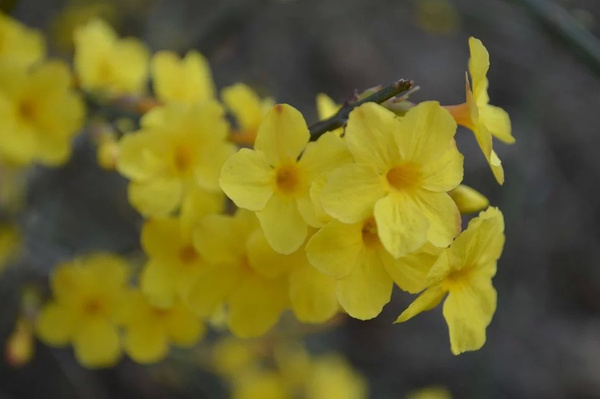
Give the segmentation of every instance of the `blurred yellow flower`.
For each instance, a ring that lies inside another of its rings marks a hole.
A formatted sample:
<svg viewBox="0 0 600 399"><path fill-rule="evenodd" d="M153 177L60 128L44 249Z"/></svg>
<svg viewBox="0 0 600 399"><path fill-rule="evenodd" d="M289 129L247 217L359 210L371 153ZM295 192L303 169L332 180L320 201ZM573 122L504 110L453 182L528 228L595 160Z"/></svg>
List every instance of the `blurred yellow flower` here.
<svg viewBox="0 0 600 399"><path fill-rule="evenodd" d="M25 68L44 59L46 52L46 46L44 38L41 33L35 30L28 28L19 22L1 12L0 13L0 62L7 62L12 64L17 68Z"/></svg>
<svg viewBox="0 0 600 399"><path fill-rule="evenodd" d="M169 343L182 347L189 347L195 344L204 334L205 328L196 315L180 301L176 301L169 307L165 308L152 306L140 291L130 291L120 310L120 317L124 327L123 349L135 361L139 363L154 363L163 359L168 353Z"/></svg>
<svg viewBox="0 0 600 399"><path fill-rule="evenodd" d="M427 32L431 34L447 35L457 32L460 25L460 15L453 4L448 0L417 0L415 4L416 19L420 27Z"/></svg>
<svg viewBox="0 0 600 399"><path fill-rule="evenodd" d="M340 138L330 133L323 136L315 143L309 143L310 135L303 117L297 110L285 103L275 106L265 117L259 129L253 150L243 148L226 161L221 173L220 182L224 192L231 198L238 207L255 211L268 242L278 253L289 254L297 250L306 239L308 232L308 225L318 225L314 207L310 194L311 183L323 173L348 161L349 155L345 145Z"/></svg>
<svg viewBox="0 0 600 399"><path fill-rule="evenodd" d="M332 354L319 357L313 361L311 373L306 383L306 399L328 399L332 398L347 399L366 399L368 396L368 385L366 380L363 376L356 372L346 360L339 355Z"/></svg>
<svg viewBox="0 0 600 399"><path fill-rule="evenodd" d="M333 101L330 97L323 93L319 93L316 98L316 103L319 120L324 120L333 116L338 112L341 106ZM344 129L340 127L332 131L337 135L341 136L344 130Z"/></svg>
<svg viewBox="0 0 600 399"><path fill-rule="evenodd" d="M448 249L444 250L427 275L428 287L398 318L396 322L404 322L424 311L434 308L447 296L443 308L444 317L448 325L452 353L457 355L466 351L478 350L484 345L486 338L486 329L491 321L496 308L497 295L492 283L492 278L496 273L497 261L501 255L504 243L504 222L502 213L496 208L491 207L470 221L466 230L460 234Z"/></svg>
<svg viewBox="0 0 600 399"><path fill-rule="evenodd" d="M492 135L505 143L512 144L515 140L511 133L511 124L509 116L503 109L489 104L487 73L490 65L488 52L480 40L470 36L469 43L471 57L469 61L469 72L472 81L473 89L471 90L468 79L466 81L466 102L459 105L444 107L451 112L457 123L472 130L479 145L499 185L504 183L504 172L500 161L492 146Z"/></svg>
<svg viewBox="0 0 600 399"><path fill-rule="evenodd" d="M117 326L118 310L125 298L129 274L126 262L118 256L106 253L95 253L58 266L53 270L51 282L53 297L43 308L37 318L36 327L37 333L41 340L50 346L63 346L72 342L77 360L86 368L109 367L117 363L121 355L121 346Z"/></svg>
<svg viewBox="0 0 600 399"><path fill-rule="evenodd" d="M289 307L289 291L286 273L294 266L291 262L281 263L279 258L272 256L273 252L260 237L261 233L255 214L244 210L238 210L235 216L215 215L207 215L200 224L195 233L194 242L198 251L211 265L189 290L188 304L201 316L206 317L215 312L222 303L227 304L227 324L234 335L241 337L254 337L262 335L277 323L282 312Z"/></svg>
<svg viewBox="0 0 600 399"><path fill-rule="evenodd" d="M235 379L232 388L231 399L294 399L293 393L289 392L283 380L276 372L272 371L256 369L247 372L240 377Z"/></svg>
<svg viewBox="0 0 600 399"><path fill-rule="evenodd" d="M201 189L211 193L221 193L218 181L218 176L224 162L235 150L234 145L226 141L228 129L221 106L214 100L190 105L177 103L172 103L152 109L141 119L141 130L135 133L125 135L121 141L117 170L131 180L128 191L130 203L145 216L165 216L178 209L184 197L193 190Z"/></svg>
<svg viewBox="0 0 600 399"><path fill-rule="evenodd" d="M230 137L231 141L239 144L252 146L255 141L258 129L266 113L273 107L274 103L272 98L261 99L256 92L246 85L242 83L237 84L224 88L221 92L221 97L225 105L235 118L237 125L237 129L233 131Z"/></svg>
<svg viewBox="0 0 600 399"><path fill-rule="evenodd" d="M205 215L222 211L224 201L221 195L195 190L186 197L180 217L168 217L156 218L146 221L142 229L141 238L142 246L149 258L140 275L140 289L149 298L149 302L156 306L163 307L169 307L178 299L186 299L189 288L192 284L207 268L206 260L194 248L192 234L194 225Z"/></svg>
<svg viewBox="0 0 600 399"><path fill-rule="evenodd" d="M66 162L71 153L71 140L82 126L85 111L81 98L71 87L71 76L67 65L58 61L49 61L27 69L20 68L11 63L0 63L0 160L17 165L28 165L37 161L47 165L55 166Z"/></svg>
<svg viewBox="0 0 600 399"><path fill-rule="evenodd" d="M215 93L215 89L209 64L205 57L201 54L195 51L189 51L184 58L180 58L176 53L169 51L159 51L152 57L151 66L154 92L157 98L163 102L180 102L189 103L214 99Z"/></svg>
<svg viewBox="0 0 600 399"><path fill-rule="evenodd" d="M452 399L452 395L445 387L437 386L430 386L432 387L423 388L413 392L409 393L406 397L406 399Z"/></svg>
<svg viewBox="0 0 600 399"><path fill-rule="evenodd" d="M29 363L34 355L35 341L33 324L31 320L23 316L19 316L12 332L6 341L5 348L5 355L6 361L11 367L16 368L21 367Z"/></svg>
<svg viewBox="0 0 600 399"><path fill-rule="evenodd" d="M447 192L457 187L463 177L463 158L456 148L454 140L456 124L448 112L441 108L437 102L424 102L412 108L401 119L376 103L367 103L353 110L350 115L344 138L355 162L340 167L328 175L326 184L321 193L321 203L325 211L341 222L350 224L359 223L374 215L379 237L384 247L396 258L416 251L428 241L439 247L447 246L460 230L460 213Z"/></svg>
<svg viewBox="0 0 600 399"><path fill-rule="evenodd" d="M78 27L84 25L93 19L98 18L111 22L117 19L118 15L115 5L105 1L95 0L91 1L87 0L82 2L75 0L64 6L52 21L51 30L52 40L61 51L65 52L73 50L74 40L74 33Z"/></svg>
<svg viewBox="0 0 600 399"><path fill-rule="evenodd" d="M75 46L75 53L74 62L75 70L81 86L84 90L92 92L101 92L109 95L130 94L137 94L145 91L146 87L149 69L149 53L145 45L137 39L133 38L119 39L113 29L105 22L99 19L94 19L86 24L76 29L74 36Z"/></svg>

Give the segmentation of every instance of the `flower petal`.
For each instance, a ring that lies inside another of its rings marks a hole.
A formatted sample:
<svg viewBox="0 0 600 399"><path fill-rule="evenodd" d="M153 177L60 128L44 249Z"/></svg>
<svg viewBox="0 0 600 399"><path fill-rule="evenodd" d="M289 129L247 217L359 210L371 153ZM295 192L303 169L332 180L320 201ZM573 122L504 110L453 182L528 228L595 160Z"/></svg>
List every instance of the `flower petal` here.
<svg viewBox="0 0 600 399"><path fill-rule="evenodd" d="M79 327L74 337L74 343L75 355L77 359L83 366L91 368L105 367L109 367L117 363L121 355L120 341L116 327L111 324L106 320L98 318L84 321Z"/></svg>
<svg viewBox="0 0 600 399"><path fill-rule="evenodd" d="M328 320L335 315L339 307L336 292L336 281L331 277L324 275L307 263L292 271L290 275L290 297L294 313L299 321L311 323L322 323Z"/></svg>
<svg viewBox="0 0 600 399"><path fill-rule="evenodd" d="M460 233L461 225L461 217L457 205L447 193L436 193L421 191L416 196L416 204L419 210L429 221L429 227L427 231L427 240L437 247L445 247L449 245L456 236Z"/></svg>
<svg viewBox="0 0 600 399"><path fill-rule="evenodd" d="M187 303L195 313L202 317L210 317L215 311L226 299L236 287L242 278L241 273L237 265L231 264L219 264L213 266L200 278L196 282L191 288L188 293Z"/></svg>
<svg viewBox="0 0 600 399"><path fill-rule="evenodd" d="M429 228L429 223L428 218L424 215L415 201L406 195L399 193L392 193L378 201L375 205L374 214L380 239L385 248L391 253L394 258L399 258L417 250L426 242Z"/></svg>
<svg viewBox="0 0 600 399"><path fill-rule="evenodd" d="M481 98L487 97L487 80L486 76L490 65L489 58L489 53L480 40L470 36L469 40L470 58L468 64L469 73L470 73L473 84L473 93L479 104Z"/></svg>
<svg viewBox="0 0 600 399"><path fill-rule="evenodd" d="M166 333L164 328L157 328L157 326L151 323L141 323L126 329L123 345L126 352L136 363L146 364L158 362L166 356L168 352L168 343Z"/></svg>
<svg viewBox="0 0 600 399"><path fill-rule="evenodd" d="M463 163L464 157L457 149L455 144L452 144L444 154L437 160L422 165L420 170L422 174L422 187L428 190L438 192L447 192L457 187L463 179Z"/></svg>
<svg viewBox="0 0 600 399"><path fill-rule="evenodd" d="M382 262L385 266L388 273L399 287L403 290L412 293L418 293L427 287L427 278L429 271L439 256L440 250L426 243L426 250L421 249L417 252L395 260L391 255L384 251L380 251L380 257Z"/></svg>
<svg viewBox="0 0 600 399"><path fill-rule="evenodd" d="M265 115L259 128L257 134L254 148L259 151L263 152L266 156L271 166L276 166L288 163L295 162L309 141L310 135L305 121L302 115L299 111L287 104L277 104Z"/></svg>
<svg viewBox="0 0 600 399"><path fill-rule="evenodd" d="M178 303L169 310L166 326L168 334L173 343L181 347L189 347L196 343L200 337L204 335L205 331L205 327L200 321L198 317L186 306L181 303Z"/></svg>
<svg viewBox="0 0 600 399"><path fill-rule="evenodd" d="M347 276L354 268L360 252L363 247L362 236L361 231L362 227L362 223L349 225L334 221L327 224L310 238L306 246L306 254L309 261L314 267L324 274L337 278L342 278Z"/></svg>
<svg viewBox="0 0 600 399"><path fill-rule="evenodd" d="M379 259L375 251L362 251L357 260L356 266L348 276L337 281L337 295L340 304L350 316L362 320L371 319L379 315L384 305L390 301L393 287L393 281L386 271L384 266Z"/></svg>
<svg viewBox="0 0 600 399"><path fill-rule="evenodd" d="M289 254L297 250L302 244L307 236L308 230L307 225L299 212L296 202L292 199L283 195L275 195L272 196L266 206L256 214L267 240L274 250L282 254Z"/></svg>
<svg viewBox="0 0 600 399"><path fill-rule="evenodd" d="M511 122L508 113L502 108L491 105L487 105L479 108L479 116L480 120L495 137L508 144L511 144L515 142L515 138L511 135Z"/></svg>
<svg viewBox="0 0 600 399"><path fill-rule="evenodd" d="M262 209L266 204L274 192L275 186L275 173L270 166L264 153L242 148L240 151L230 157L225 163L222 169L219 181L222 188L226 195L231 198L238 207L255 211Z"/></svg>
<svg viewBox="0 0 600 399"><path fill-rule="evenodd" d="M398 133L400 123L394 113L377 104L371 102L362 105L356 108L350 113L345 133L345 139L349 149L357 163L371 165L379 172L384 172L397 162L399 158L398 147L393 137Z"/></svg>
<svg viewBox="0 0 600 399"><path fill-rule="evenodd" d="M448 291L440 285L434 285L426 290L417 297L410 305L397 319L394 323L400 323L409 320L422 312L430 310L436 307L442 300Z"/></svg>
<svg viewBox="0 0 600 399"><path fill-rule="evenodd" d="M183 187L179 181L170 179L157 179L141 183L131 182L128 187L128 197L131 204L141 213L145 216L166 216L175 210L180 204L183 192Z"/></svg>
<svg viewBox="0 0 600 399"><path fill-rule="evenodd" d="M151 261L146 264L141 273L140 278L140 289L147 297L149 302L158 307L165 308L171 306L175 299L177 291L177 276L174 269L170 263L163 264Z"/></svg>
<svg viewBox="0 0 600 399"><path fill-rule="evenodd" d="M387 193L385 178L373 167L369 165L348 164L337 169L328 175L327 182L321 194L321 202L325 211L330 215L339 220L345 223L358 223L370 216L373 212L373 207L377 201Z"/></svg>
<svg viewBox="0 0 600 399"><path fill-rule="evenodd" d="M75 320L74 315L69 309L54 302L49 302L41 311L36 320L36 331L41 340L49 345L58 346L62 346L68 344L72 338L77 321Z"/></svg>

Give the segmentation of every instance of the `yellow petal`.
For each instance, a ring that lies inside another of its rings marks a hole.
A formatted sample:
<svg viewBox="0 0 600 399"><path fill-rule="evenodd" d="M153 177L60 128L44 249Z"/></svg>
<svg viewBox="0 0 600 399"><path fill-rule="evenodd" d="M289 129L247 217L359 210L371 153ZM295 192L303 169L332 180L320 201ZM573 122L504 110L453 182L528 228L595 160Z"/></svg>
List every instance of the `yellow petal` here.
<svg viewBox="0 0 600 399"><path fill-rule="evenodd" d="M400 126L394 136L403 161L409 161L421 164L437 161L454 145L453 140L457 128L457 124L451 114L445 109L440 106L438 102L431 101L421 103L410 109L400 121Z"/></svg>
<svg viewBox="0 0 600 399"><path fill-rule="evenodd" d="M106 320L96 318L87 321L80 325L74 337L74 343L75 355L80 364L86 367L92 368L103 367L109 367L117 363L121 355L121 348L117 329Z"/></svg>
<svg viewBox="0 0 600 399"><path fill-rule="evenodd" d="M209 64L205 57L196 51L189 51L182 60L174 52L166 51L161 51L154 54L151 67L152 69L154 90L159 100L163 102L170 101L179 101L189 103L196 101L202 101L210 99L214 97L215 91Z"/></svg>
<svg viewBox="0 0 600 399"><path fill-rule="evenodd" d="M149 302L158 307L168 307L172 305L175 299L177 291L177 280L175 272L169 263L165 264L161 264L157 262L150 261L145 266L140 275L140 289L148 298Z"/></svg>
<svg viewBox="0 0 600 399"><path fill-rule="evenodd" d="M250 276L243 281L241 286L233 292L229 300L229 314L228 325L233 334L239 337L244 338L256 337L263 334L276 324L283 310L287 307L289 302L288 295L288 286L284 279L269 280L256 276Z"/></svg>
<svg viewBox="0 0 600 399"><path fill-rule="evenodd" d="M475 213L488 207L489 201L486 197L471 187L461 184L453 190L448 193L457 205L459 211L463 214Z"/></svg>
<svg viewBox="0 0 600 399"><path fill-rule="evenodd" d="M126 330L123 343L125 352L135 361L139 363L145 364L158 362L165 357L168 351L168 346L167 337L164 329L150 323L147 324L143 323L131 327Z"/></svg>
<svg viewBox="0 0 600 399"><path fill-rule="evenodd" d="M211 192L216 192L220 191L220 184L219 179L222 168L227 160L235 153L236 149L234 145L226 143L216 143L214 146L203 148L200 156L203 161L194 166L194 175L196 184L201 188Z"/></svg>
<svg viewBox="0 0 600 399"><path fill-rule="evenodd" d="M384 266L375 252L371 251L362 251L359 255L354 268L349 275L337 281L337 295L340 304L350 316L362 320L371 319L379 315L384 305L390 301L393 285L393 281L386 271Z"/></svg>
<svg viewBox="0 0 600 399"><path fill-rule="evenodd" d="M316 97L317 112L320 120L328 118L334 115L342 107L334 102L330 97L323 93L319 93Z"/></svg>
<svg viewBox="0 0 600 399"><path fill-rule="evenodd" d="M213 266L200 278L196 282L190 289L188 293L187 303L196 314L203 317L207 317L211 316L237 286L242 277L241 273L236 265L232 264L219 264Z"/></svg>
<svg viewBox="0 0 600 399"><path fill-rule="evenodd" d="M398 259L394 259L385 251L380 251L380 257L388 273L399 287L403 290L412 293L417 293L423 290L427 285L427 278L429 271L439 256L440 250L432 246L430 248L422 249L417 252ZM430 247L429 243L424 247Z"/></svg>
<svg viewBox="0 0 600 399"><path fill-rule="evenodd" d="M129 178L135 180L143 180L150 179L164 167L164 163L161 158L161 150L156 147L162 144L155 135L142 133L132 133L124 136L119 143L119 154L117 164L117 168L120 173Z"/></svg>
<svg viewBox="0 0 600 399"><path fill-rule="evenodd" d="M422 175L422 187L428 190L436 192L446 192L451 190L458 186L463 179L463 163L464 157L457 149L455 144L451 144L443 156L433 162L429 162L421 166L420 170Z"/></svg>
<svg viewBox="0 0 600 399"><path fill-rule="evenodd" d="M183 243L180 231L179 221L175 218L154 218L147 220L142 227L141 236L141 243L144 250L151 258L161 261L163 263L169 263L179 255L179 250Z"/></svg>
<svg viewBox="0 0 600 399"><path fill-rule="evenodd" d="M362 236L361 231L362 227L362 223L349 225L333 221L327 224L310 238L306 246L306 254L309 261L314 267L324 274L337 278L342 278L347 276L354 268L359 255L363 247Z"/></svg>
<svg viewBox="0 0 600 399"><path fill-rule="evenodd" d="M277 252L270 246L261 230L259 228L251 234L246 243L247 254L248 260L253 269L265 277L270 278L274 278L288 272L292 269L298 266L301 262L306 260L302 252L298 251L289 255L283 255Z"/></svg>
<svg viewBox="0 0 600 399"><path fill-rule="evenodd" d="M196 343L198 340L205 332L204 326L193 312L181 303L179 303L170 309L167 320L167 331L171 340L177 345L183 347L189 347Z"/></svg>
<svg viewBox="0 0 600 399"><path fill-rule="evenodd" d="M321 194L321 202L325 211L330 215L339 220L345 223L358 223L370 216L373 212L373 208L376 202L386 194L386 185L385 178L373 167L369 165L348 164L337 169L328 175L326 184Z"/></svg>
<svg viewBox="0 0 600 399"><path fill-rule="evenodd" d="M430 223L427 217L423 213L417 203L411 198L402 194L391 193L377 202L375 206L374 213L380 239L385 248L391 253L395 259L415 251L421 247L426 241Z"/></svg>
<svg viewBox="0 0 600 399"><path fill-rule="evenodd" d="M273 194L275 187L275 173L269 164L265 155L259 151L254 151L247 149L241 149L239 152L231 156L225 163L222 169L219 180L221 187L227 196L232 199L238 207L255 211L262 209L267 203Z"/></svg>
<svg viewBox="0 0 600 399"><path fill-rule="evenodd" d="M42 310L38 316L36 322L36 328L37 334L46 344L56 346L62 346L67 344L71 341L77 321L74 317L74 314L67 307L61 306L53 302L49 302Z"/></svg>
<svg viewBox="0 0 600 399"><path fill-rule="evenodd" d="M338 309L338 302L336 294L336 280L321 273L307 263L292 271L290 275L290 297L293 311L297 319L303 322L314 323L323 323L335 315Z"/></svg>
<svg viewBox="0 0 600 399"><path fill-rule="evenodd" d="M261 99L250 87L242 83L238 83L234 85L224 88L220 94L225 104L233 113L239 125L243 130L250 129L257 129L261 122L263 117L263 108Z"/></svg>
<svg viewBox="0 0 600 399"><path fill-rule="evenodd" d="M195 231L194 238L194 245L204 258L213 263L233 263L238 261L245 253L245 243L248 237L254 230L258 228L258 222L253 213L245 210L237 210L235 217L220 215L207 215L198 225Z"/></svg>
<svg viewBox="0 0 600 399"><path fill-rule="evenodd" d="M416 204L420 212L426 217L429 222L429 228L427 232L427 240L437 247L445 247L449 245L456 236L460 233L461 225L461 220L460 213L455 203L447 193L436 193L421 191L416 195Z"/></svg>
<svg viewBox="0 0 600 399"><path fill-rule="evenodd" d="M171 179L157 179L147 182L141 183L131 182L128 187L128 197L131 204L141 213L145 216L166 216L175 210L180 204L183 192L182 184L179 181Z"/></svg>
<svg viewBox="0 0 600 399"><path fill-rule="evenodd" d="M270 111L265 116L258 130L255 145L255 149L264 153L272 166L276 166L289 163L294 163L301 153L309 140L310 136L306 123L301 113L294 108L286 104L278 104Z"/></svg>
<svg viewBox="0 0 600 399"><path fill-rule="evenodd" d="M443 313L449 328L451 348L453 354L457 355L466 351L472 351L480 349L484 345L486 338L486 328L490 323L496 308L497 294L489 278L485 278L474 281L469 285L464 285L457 289L452 289L445 302L443 308Z"/></svg>
<svg viewBox="0 0 600 399"><path fill-rule="evenodd" d="M256 214L267 240L274 250L282 254L289 254L297 250L303 244L308 232L308 228L302 217L294 200L282 195L274 194L265 207Z"/></svg>
<svg viewBox="0 0 600 399"><path fill-rule="evenodd" d="M481 121L491 133L495 137L508 144L511 144L515 142L515 138L511 135L511 123L510 118L507 112L501 108L491 105L487 105L479 108L479 117Z"/></svg>
<svg viewBox="0 0 600 399"><path fill-rule="evenodd" d="M356 108L350 113L345 133L345 139L349 149L357 163L371 165L379 172L383 172L397 162L399 158L399 149L393 137L399 133L400 122L392 112L377 104L373 103L367 103Z"/></svg>
<svg viewBox="0 0 600 399"><path fill-rule="evenodd" d="M404 312L399 316L395 322L396 323L404 322L425 311L433 309L440 303L448 291L440 285L434 285L426 290L418 296Z"/></svg>
<svg viewBox="0 0 600 399"><path fill-rule="evenodd" d="M298 162L304 171L308 180L311 182L325 172L328 172L341 165L352 162L352 157L348 149L344 140L330 132L321 136L316 142L312 142L308 144L299 162Z"/></svg>
<svg viewBox="0 0 600 399"><path fill-rule="evenodd" d="M490 65L489 58L489 53L480 40L470 36L469 40L470 56L468 68L473 84L473 92L478 104L480 98L484 96L487 97L487 80L486 76Z"/></svg>

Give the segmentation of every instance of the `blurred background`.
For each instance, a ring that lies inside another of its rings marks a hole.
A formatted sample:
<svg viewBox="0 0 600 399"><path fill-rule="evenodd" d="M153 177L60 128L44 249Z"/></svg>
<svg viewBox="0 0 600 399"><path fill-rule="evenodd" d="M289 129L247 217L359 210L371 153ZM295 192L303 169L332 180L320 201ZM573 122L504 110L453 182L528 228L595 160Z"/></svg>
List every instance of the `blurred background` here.
<svg viewBox="0 0 600 399"><path fill-rule="evenodd" d="M12 16L47 33L55 55L70 59L70 33L73 26L90 14L104 16L121 34L141 37L153 50L170 49L183 53L193 47L208 57L218 88L242 81L278 101L291 104L305 113L308 121L316 121L315 95L322 91L341 103L358 91L406 77L422 87L411 99L418 101L434 99L449 105L464 101L464 72L467 68L469 35L481 39L490 52L491 66L489 73L491 102L506 109L511 116L516 145L495 145L507 174L503 188L497 185L470 132L460 129L457 135L460 149L465 153L465 182L483 193L505 213L507 242L494 282L499 294L498 306L484 349L456 357L450 354L447 329L439 308L403 325L391 324L413 298L399 291L377 319L365 322L347 319L335 330L310 336L307 343L315 350L335 350L344 354L356 369L368 377L371 398L401 398L413 389L430 385L445 385L456 398L600 398L600 77L556 33L544 28L518 0L477 0L222 0L218 1L150 0L91 1L19 0ZM18 306L20 282L33 279L44 282L53 264L93 249L129 252L138 250L139 219L127 203L124 180L97 167L93 145L81 137L72 160L61 169L38 168L30 172L26 208L21 221L25 233L24 258L0 277L0 339L3 343L12 330ZM125 360L115 369L91 372L78 366L69 350L54 350L38 343L34 361L18 370L0 362L0 398L123 398L127 397L172 398L225 397L222 385L209 374L172 357L157 366L144 367ZM600 37L600 2L596 0L565 0L557 2L577 23Z"/></svg>

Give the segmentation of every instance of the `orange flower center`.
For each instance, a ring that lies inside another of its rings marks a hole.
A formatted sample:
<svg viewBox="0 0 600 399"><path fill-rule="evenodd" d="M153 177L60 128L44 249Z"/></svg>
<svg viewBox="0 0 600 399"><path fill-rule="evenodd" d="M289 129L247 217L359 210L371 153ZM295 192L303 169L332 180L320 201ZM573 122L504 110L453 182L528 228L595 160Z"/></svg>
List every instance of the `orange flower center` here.
<svg viewBox="0 0 600 399"><path fill-rule="evenodd" d="M32 101L28 100L24 100L19 104L18 109L18 115L24 120L30 120L34 118L36 113L36 107L34 103Z"/></svg>
<svg viewBox="0 0 600 399"><path fill-rule="evenodd" d="M370 248L377 248L381 246L381 243L379 238L378 233L376 222L372 216L364 222L362 229L362 238L364 245Z"/></svg>
<svg viewBox="0 0 600 399"><path fill-rule="evenodd" d="M105 308L104 304L100 301L101 300L96 299L91 299L84 304L84 313L91 316L99 315L105 312Z"/></svg>
<svg viewBox="0 0 600 399"><path fill-rule="evenodd" d="M199 260L200 256L192 245L187 245L180 249L179 254L179 258L183 264L190 264L195 262Z"/></svg>
<svg viewBox="0 0 600 399"><path fill-rule="evenodd" d="M296 193L300 190L301 186L301 177L298 169L296 165L292 164L278 168L276 172L276 184L279 191L285 194L292 194Z"/></svg>
<svg viewBox="0 0 600 399"><path fill-rule="evenodd" d="M402 191L410 190L418 187L421 180L421 174L417 166L413 164L408 163L404 164L398 165L389 170L386 176L387 180L391 187L397 190Z"/></svg>
<svg viewBox="0 0 600 399"><path fill-rule="evenodd" d="M177 172L181 174L185 174L189 172L192 167L193 161L193 155L192 151L189 147L182 145L176 147L174 152L173 159L174 165Z"/></svg>

